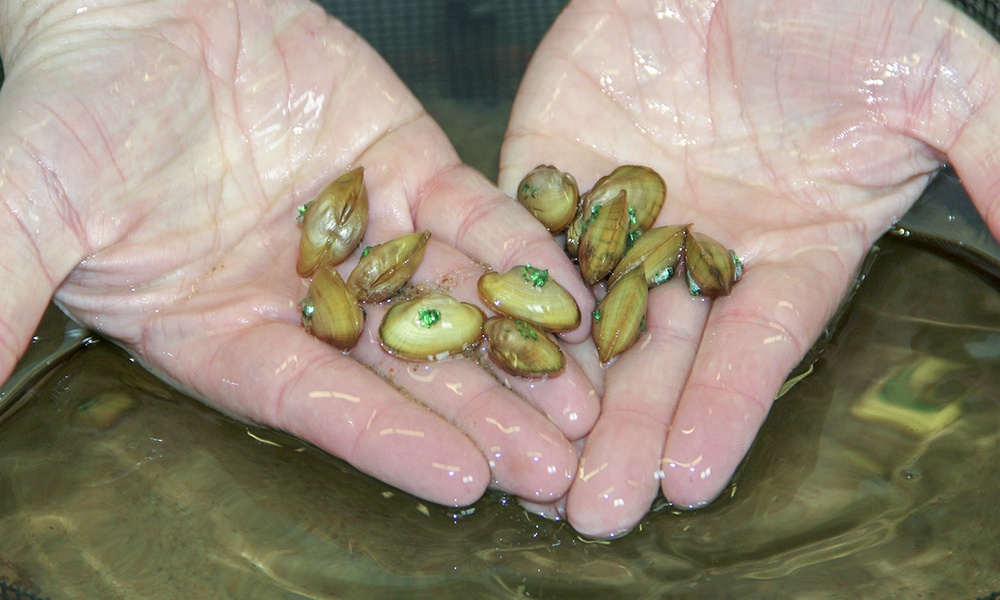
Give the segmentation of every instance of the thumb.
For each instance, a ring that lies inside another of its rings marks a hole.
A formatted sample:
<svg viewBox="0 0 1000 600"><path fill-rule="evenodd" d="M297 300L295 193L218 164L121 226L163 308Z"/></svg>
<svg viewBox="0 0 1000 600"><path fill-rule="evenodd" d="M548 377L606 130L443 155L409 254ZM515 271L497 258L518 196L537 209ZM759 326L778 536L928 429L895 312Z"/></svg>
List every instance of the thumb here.
<svg viewBox="0 0 1000 600"><path fill-rule="evenodd" d="M0 131L0 152L5 158L0 173L0 254L0 369L0 381L6 381L18 360L23 353L56 289L83 256L76 231L67 224L73 222L65 213L65 195L59 192L58 175L37 148L29 149L28 136L19 136L7 131ZM5 118L6 110L0 93L0 123L11 122Z"/></svg>
<svg viewBox="0 0 1000 600"><path fill-rule="evenodd" d="M957 60L951 65L957 77L939 77L935 84L946 101L937 104L945 108L934 121L944 124L946 131L938 139L953 139L952 144L936 144L932 138L931 143L944 151L994 236L1000 239L1000 137L995 133L1000 120L1000 45L986 31L969 21L964 29L967 35L953 36L949 54ZM956 81L962 82L959 86L954 85Z"/></svg>

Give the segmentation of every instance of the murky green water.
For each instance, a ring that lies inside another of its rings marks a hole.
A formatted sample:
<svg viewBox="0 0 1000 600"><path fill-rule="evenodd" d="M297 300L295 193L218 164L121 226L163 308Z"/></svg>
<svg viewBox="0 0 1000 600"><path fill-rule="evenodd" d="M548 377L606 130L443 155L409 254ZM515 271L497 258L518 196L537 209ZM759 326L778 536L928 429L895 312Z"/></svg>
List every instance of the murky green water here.
<svg viewBox="0 0 1000 600"><path fill-rule="evenodd" d="M887 238L840 329L827 341L812 373L777 402L753 450L726 497L701 512L681 513L660 505L633 534L611 543L580 540L568 526L531 516L503 496L490 495L464 512L429 505L392 489L284 435L236 423L163 386L110 343L99 340L71 356L28 390L25 403L0 425L0 578L50 598L697 598L978 598L1000 589L1000 506L1000 295L995 284L940 258ZM39 331L35 354L61 340L65 322L54 312Z"/></svg>

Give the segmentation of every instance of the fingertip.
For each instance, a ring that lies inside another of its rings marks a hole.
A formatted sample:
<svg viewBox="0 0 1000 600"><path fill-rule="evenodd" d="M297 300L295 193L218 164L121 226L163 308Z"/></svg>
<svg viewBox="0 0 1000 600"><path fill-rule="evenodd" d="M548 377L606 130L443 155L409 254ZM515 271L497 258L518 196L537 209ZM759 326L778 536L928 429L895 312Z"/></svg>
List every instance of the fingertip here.
<svg viewBox="0 0 1000 600"><path fill-rule="evenodd" d="M747 407L746 403L722 395L698 400L699 414L694 415L684 408L692 404L685 399L674 420L664 449L660 472L661 490L669 502L675 506L692 509L702 507L714 501L730 482L734 473L746 454L765 416L758 410Z"/></svg>
<svg viewBox="0 0 1000 600"><path fill-rule="evenodd" d="M524 454L519 460L507 461L507 467L504 471L502 480L497 482L503 490L531 503L546 504L555 502L566 495L574 479L578 464L577 455L571 443L560 435L556 437L540 431L536 437L536 443L523 444L520 448Z"/></svg>
<svg viewBox="0 0 1000 600"><path fill-rule="evenodd" d="M498 369L497 374L504 384L526 399L560 430L567 440L574 441L581 439L589 433L600 414L600 398L586 373L571 356L566 356L566 365L562 373L554 376L530 379L507 375Z"/></svg>
<svg viewBox="0 0 1000 600"><path fill-rule="evenodd" d="M541 503L522 498L518 498L519 505L525 510L531 513L551 521L561 521L566 519L566 512L565 507L566 505L565 496L554 502Z"/></svg>
<svg viewBox="0 0 1000 600"><path fill-rule="evenodd" d="M657 493L656 470L663 443L664 430L633 412L603 416L587 440L576 479L567 497L566 512L569 521L576 531L587 537L604 539L623 535L635 527L648 511Z"/></svg>

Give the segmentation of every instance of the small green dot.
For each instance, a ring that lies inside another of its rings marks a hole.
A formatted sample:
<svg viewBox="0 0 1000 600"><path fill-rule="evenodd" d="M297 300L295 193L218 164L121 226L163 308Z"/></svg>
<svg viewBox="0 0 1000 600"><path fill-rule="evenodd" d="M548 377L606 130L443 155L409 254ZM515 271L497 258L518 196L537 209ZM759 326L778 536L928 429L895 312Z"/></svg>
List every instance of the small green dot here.
<svg viewBox="0 0 1000 600"><path fill-rule="evenodd" d="M299 308L303 322L310 323L313 315L315 311L315 307L311 298L308 296L299 301Z"/></svg>
<svg viewBox="0 0 1000 600"><path fill-rule="evenodd" d="M439 310L435 309L420 309L418 312L418 319L420 327L429 328L436 324L441 318L441 314Z"/></svg>
<svg viewBox="0 0 1000 600"><path fill-rule="evenodd" d="M534 341L538 341L538 334L536 330L528 324L521 320L516 320L516 325L519 332L523 339Z"/></svg>
<svg viewBox="0 0 1000 600"><path fill-rule="evenodd" d="M655 285L659 285L666 282L673 277L674 273L674 269L670 267L667 267L662 270L654 274L652 278L652 283Z"/></svg>
<svg viewBox="0 0 1000 600"><path fill-rule="evenodd" d="M531 267L529 264L522 267L521 272L523 278L525 282L530 284L534 287L539 288L543 287L547 282L549 278L548 271Z"/></svg>
<svg viewBox="0 0 1000 600"><path fill-rule="evenodd" d="M637 225L637 212L633 207L629 206L628 209L628 219L631 226Z"/></svg>
<svg viewBox="0 0 1000 600"><path fill-rule="evenodd" d="M362 258L367 256L371 251L372 250L372 246L366 246L363 250L361 256Z"/></svg>
<svg viewBox="0 0 1000 600"><path fill-rule="evenodd" d="M701 290L700 286L696 283L689 273L687 273L687 279L689 288L689 292L691 296L696 296L701 295Z"/></svg>
<svg viewBox="0 0 1000 600"><path fill-rule="evenodd" d="M592 313L593 318L595 322L599 322L601 319L601 310L599 309L594 309Z"/></svg>
<svg viewBox="0 0 1000 600"><path fill-rule="evenodd" d="M530 194L532 198L537 198L538 190L539 192L539 187L537 186L532 186L530 190Z"/></svg>

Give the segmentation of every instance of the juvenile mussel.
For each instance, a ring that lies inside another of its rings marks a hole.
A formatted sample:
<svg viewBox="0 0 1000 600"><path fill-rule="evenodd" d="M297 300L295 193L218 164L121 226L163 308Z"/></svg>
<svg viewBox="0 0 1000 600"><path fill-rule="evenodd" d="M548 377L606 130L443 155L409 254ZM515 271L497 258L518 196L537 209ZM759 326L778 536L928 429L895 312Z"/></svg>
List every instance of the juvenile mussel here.
<svg viewBox="0 0 1000 600"><path fill-rule="evenodd" d="M522 320L503 316L492 316L484 324L484 334L487 341L487 351L493 361L508 373L526 378L557 375L565 369L565 358L559 345L544 331Z"/></svg>
<svg viewBox="0 0 1000 600"><path fill-rule="evenodd" d="M303 326L317 338L343 350L348 350L356 344L362 332L364 321L364 312L338 272L333 266L323 265L315 273L306 296L299 304Z"/></svg>
<svg viewBox="0 0 1000 600"><path fill-rule="evenodd" d="M412 277L422 261L427 243L431 236L430 232L404 234L378 245L365 248L359 261L347 279L347 286L360 302L378 303L388 299L400 290Z"/></svg>
<svg viewBox="0 0 1000 600"><path fill-rule="evenodd" d="M550 165L539 165L525 176L520 183L517 192L517 200L554 235L563 232L575 217L578 210L580 199L577 183L572 176Z"/></svg>
<svg viewBox="0 0 1000 600"><path fill-rule="evenodd" d="M592 286L609 275L625 254L629 243L629 208L626 191L622 191L607 203L594 206L590 217L585 221L580 235L577 255L579 268L584 281L588 286Z"/></svg>
<svg viewBox="0 0 1000 600"><path fill-rule="evenodd" d="M716 296L728 295L737 281L741 278L743 266L741 261L734 251L730 250L714 239L704 234L692 232L687 241L685 253L686 257L685 271L691 295Z"/></svg>
<svg viewBox="0 0 1000 600"><path fill-rule="evenodd" d="M630 237L634 239L652 227L665 202L667 194L667 187L662 177L651 168L640 165L621 165L609 174L600 178L591 189L582 195L579 211L567 230L566 237L566 249L571 258L577 258L579 244L588 222L602 206L612 201L624 191L628 204Z"/></svg>
<svg viewBox="0 0 1000 600"><path fill-rule="evenodd" d="M503 274L491 271L481 276L478 282L478 289L481 300L492 309L501 314L528 322L549 331L562 332L576 328L580 324L581 316L578 305L566 289L549 276L548 271L527 265L517 265Z"/></svg>
<svg viewBox="0 0 1000 600"><path fill-rule="evenodd" d="M364 171L361 166L349 171L328 184L316 198L302 207L299 217L301 224L300 252L296 268L300 277L310 277L323 264L336 265L342 262L357 248L367 228L368 210L368 195L364 180Z"/></svg>
<svg viewBox="0 0 1000 600"><path fill-rule="evenodd" d="M648 289L642 268L636 267L624 274L600 301L593 313L592 337L598 350L600 361L606 363L632 346L646 329L645 319L648 295Z"/></svg>
<svg viewBox="0 0 1000 600"><path fill-rule="evenodd" d="M671 225L654 227L636 240L614 268L608 279L608 283L611 287L626 273L636 267L642 267L647 285L651 287L664 283L673 277L684 257L685 243L690 225Z"/></svg>
<svg viewBox="0 0 1000 600"><path fill-rule="evenodd" d="M378 330L379 339L383 348L391 355L414 361L436 361L469 351L481 342L485 315L477 306L463 302L443 293L434 292L393 304L385 314Z"/></svg>

